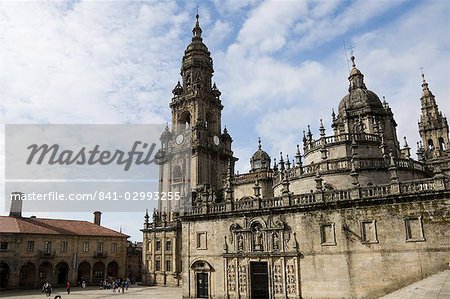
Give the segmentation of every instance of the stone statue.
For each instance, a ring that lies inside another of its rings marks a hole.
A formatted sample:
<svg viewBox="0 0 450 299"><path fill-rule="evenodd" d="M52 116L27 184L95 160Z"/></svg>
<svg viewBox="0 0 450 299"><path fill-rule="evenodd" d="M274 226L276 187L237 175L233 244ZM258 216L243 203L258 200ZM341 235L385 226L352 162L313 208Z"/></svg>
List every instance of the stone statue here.
<svg viewBox="0 0 450 299"><path fill-rule="evenodd" d="M243 239L242 235L238 235L237 246L238 244L238 251L243 251L244 248Z"/></svg>
<svg viewBox="0 0 450 299"><path fill-rule="evenodd" d="M262 248L263 236L259 226L257 226L255 231L254 238L255 250L262 250Z"/></svg>
<svg viewBox="0 0 450 299"><path fill-rule="evenodd" d="M279 237L277 233L274 233L273 236L273 249L275 250L279 250Z"/></svg>

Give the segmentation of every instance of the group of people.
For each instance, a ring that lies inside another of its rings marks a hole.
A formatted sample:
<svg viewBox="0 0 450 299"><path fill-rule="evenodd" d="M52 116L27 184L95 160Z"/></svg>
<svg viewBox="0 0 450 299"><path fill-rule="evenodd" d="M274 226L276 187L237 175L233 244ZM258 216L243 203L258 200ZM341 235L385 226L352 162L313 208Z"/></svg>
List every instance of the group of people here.
<svg viewBox="0 0 450 299"><path fill-rule="evenodd" d="M108 279L100 282L100 289L112 289L115 294L116 290L119 294L122 290L122 294L129 290L128 289L130 284L130 280L129 278L123 279L108 278ZM42 293L46 293L47 296L51 296L52 290L52 284L47 281L42 287ZM71 286L70 281L67 281L66 286L67 295L68 294L70 294L71 290ZM84 280L83 280L79 282L79 283L82 288L86 287Z"/></svg>
<svg viewBox="0 0 450 299"><path fill-rule="evenodd" d="M51 283L47 281L47 282L44 283L42 287L42 293L46 293L47 297L51 296L52 292L52 287ZM71 285L69 280L68 282L67 280L66 287L67 294L70 294ZM61 298L61 296L57 296L54 298Z"/></svg>
<svg viewBox="0 0 450 299"><path fill-rule="evenodd" d="M42 293L46 293L47 296L51 296L52 290L52 285L48 282L46 282L42 287Z"/></svg>
<svg viewBox="0 0 450 299"><path fill-rule="evenodd" d="M127 291L130 284L130 278L124 279L121 278L119 279L110 278L110 279L102 281L101 280L100 287L102 289L113 289L114 294L117 290L118 293Z"/></svg>

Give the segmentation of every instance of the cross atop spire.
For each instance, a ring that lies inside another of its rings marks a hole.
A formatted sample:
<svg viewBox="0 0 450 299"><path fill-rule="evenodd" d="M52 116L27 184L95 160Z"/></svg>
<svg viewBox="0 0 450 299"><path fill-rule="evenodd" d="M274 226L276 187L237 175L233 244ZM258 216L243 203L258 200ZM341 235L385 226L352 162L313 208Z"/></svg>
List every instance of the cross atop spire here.
<svg viewBox="0 0 450 299"><path fill-rule="evenodd" d="M352 67L356 67L355 61L355 57L352 53L351 59L352 63Z"/></svg>
<svg viewBox="0 0 450 299"><path fill-rule="evenodd" d="M195 26L192 31L193 33L193 39L198 38L196 39L201 39L202 28L201 30L199 23L199 20L198 7L197 10Z"/></svg>
<svg viewBox="0 0 450 299"><path fill-rule="evenodd" d="M423 71L424 69L425 68L421 66L420 68L419 68L421 72L422 80L423 84L426 84L425 76Z"/></svg>
<svg viewBox="0 0 450 299"><path fill-rule="evenodd" d="M425 68L421 67L420 67L422 79L422 84L423 90L424 92L428 92L429 91L428 87L428 83L426 81L425 76L423 70Z"/></svg>

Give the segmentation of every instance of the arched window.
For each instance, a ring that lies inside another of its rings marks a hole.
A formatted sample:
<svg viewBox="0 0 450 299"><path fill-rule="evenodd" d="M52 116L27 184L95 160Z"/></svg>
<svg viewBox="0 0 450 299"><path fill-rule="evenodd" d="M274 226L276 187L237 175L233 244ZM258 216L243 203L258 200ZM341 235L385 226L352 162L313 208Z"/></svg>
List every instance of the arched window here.
<svg viewBox="0 0 450 299"><path fill-rule="evenodd" d="M216 125L215 122L214 118L211 113L207 113L206 116L206 128L207 128L209 132L213 132Z"/></svg>
<svg viewBox="0 0 450 299"><path fill-rule="evenodd" d="M434 144L432 139L429 139L428 142L428 148L429 150L433 150L434 148Z"/></svg>
<svg viewBox="0 0 450 299"><path fill-rule="evenodd" d="M445 151L445 143L443 138L441 136L438 141L439 141L439 149L443 151L444 149Z"/></svg>
<svg viewBox="0 0 450 299"><path fill-rule="evenodd" d="M181 130L184 130L189 128L191 123L191 117L190 113L186 111L186 112L183 113L179 119L178 125Z"/></svg>

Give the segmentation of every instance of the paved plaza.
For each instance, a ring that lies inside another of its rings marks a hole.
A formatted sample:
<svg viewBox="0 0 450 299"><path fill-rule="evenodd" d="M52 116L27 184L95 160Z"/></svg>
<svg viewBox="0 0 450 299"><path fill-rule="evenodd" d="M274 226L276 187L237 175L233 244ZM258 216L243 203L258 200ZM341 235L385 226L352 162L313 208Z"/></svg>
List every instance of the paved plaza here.
<svg viewBox="0 0 450 299"><path fill-rule="evenodd" d="M123 293L115 293L111 290L101 290L97 288L90 288L82 289L77 287L72 289L71 293L68 295L64 288L55 289L51 297L49 297L37 290L12 291L2 292L0 295L1 298L9 298L38 299L53 298L57 295L60 295L64 299L69 298L73 299L84 298L90 299L97 298L127 298L146 299L150 298L167 299L181 299L181 288L167 287L153 287L133 286Z"/></svg>
<svg viewBox="0 0 450 299"><path fill-rule="evenodd" d="M450 270L446 270L435 275L429 277L403 288L381 298L384 299L397 299L401 298L416 299L446 299L450 298Z"/></svg>
<svg viewBox="0 0 450 299"><path fill-rule="evenodd" d="M119 293L115 293L111 290L100 290L96 288L89 288L85 289L75 288L72 290L71 294L67 294L64 289L56 289L51 297L47 297L38 290L12 291L1 293L0 298L13 298L34 299L53 298L57 295L61 295L63 299L68 298L113 298L130 298L145 299L149 298L168 299L176 299L181 298L181 288L165 287L154 287L132 286L125 294ZM445 299L450 298L450 270L446 270L394 292L381 298L383 299L397 299L401 298L416 299Z"/></svg>

